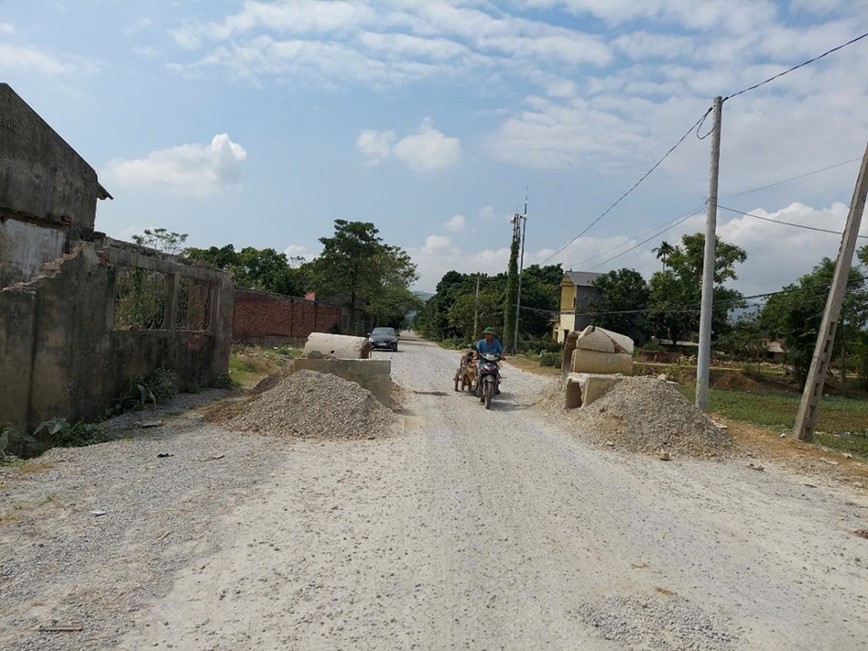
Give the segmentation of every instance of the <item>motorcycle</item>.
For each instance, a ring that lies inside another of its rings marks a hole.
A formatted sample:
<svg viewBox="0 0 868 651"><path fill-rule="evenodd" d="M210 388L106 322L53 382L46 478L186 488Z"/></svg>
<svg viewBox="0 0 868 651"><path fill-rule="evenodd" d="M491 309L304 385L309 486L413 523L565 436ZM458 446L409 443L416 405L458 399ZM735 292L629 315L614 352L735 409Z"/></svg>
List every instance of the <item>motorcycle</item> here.
<svg viewBox="0 0 868 651"><path fill-rule="evenodd" d="M485 409L490 409L492 397L499 392L500 375L499 368L500 355L493 353L480 353L480 359L477 373L476 394L485 405Z"/></svg>

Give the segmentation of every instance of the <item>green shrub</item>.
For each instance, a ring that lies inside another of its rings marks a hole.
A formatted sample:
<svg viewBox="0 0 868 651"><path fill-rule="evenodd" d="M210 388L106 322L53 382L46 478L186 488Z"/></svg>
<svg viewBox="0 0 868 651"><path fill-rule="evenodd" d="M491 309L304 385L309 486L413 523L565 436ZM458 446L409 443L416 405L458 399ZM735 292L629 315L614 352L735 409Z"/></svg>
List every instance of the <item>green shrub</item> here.
<svg viewBox="0 0 868 651"><path fill-rule="evenodd" d="M539 362L540 366L549 367L557 367L561 366L562 358L562 354L558 352L542 352L539 356Z"/></svg>
<svg viewBox="0 0 868 651"><path fill-rule="evenodd" d="M34 431L34 436L46 431L51 437L51 443L58 447L80 447L105 442L113 439L106 431L105 427L99 423L88 423L81 421L71 424L64 418L54 418L43 422Z"/></svg>
<svg viewBox="0 0 868 651"><path fill-rule="evenodd" d="M518 341L518 352L522 353L533 354L561 352L563 348L562 343L548 339L527 339Z"/></svg>

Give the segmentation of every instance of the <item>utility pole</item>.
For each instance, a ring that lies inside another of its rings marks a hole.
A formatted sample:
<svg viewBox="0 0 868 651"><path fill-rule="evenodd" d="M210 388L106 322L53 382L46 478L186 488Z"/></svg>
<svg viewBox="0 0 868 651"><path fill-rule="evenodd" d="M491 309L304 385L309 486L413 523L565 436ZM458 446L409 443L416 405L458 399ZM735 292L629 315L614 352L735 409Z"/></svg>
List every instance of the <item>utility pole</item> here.
<svg viewBox="0 0 868 651"><path fill-rule="evenodd" d="M479 309L480 278L479 273L477 273L476 284L475 298L474 307L474 315L473 336L472 343L478 341L479 337L478 325Z"/></svg>
<svg viewBox="0 0 868 651"><path fill-rule="evenodd" d="M803 441L811 441L819 405L830 360L837 327L862 217L868 192L868 146L866 146L849 211L846 227L843 233L836 266L823 317L793 431L793 435Z"/></svg>
<svg viewBox="0 0 868 651"><path fill-rule="evenodd" d="M527 192L526 196L523 215L515 215L514 219L523 221L523 227L521 235L521 246L520 259L518 273L518 280L516 306L515 327L513 341L512 352L514 355L517 351L517 346L519 335L519 326L521 303L521 294L523 263L523 258L525 242L527 218Z"/></svg>
<svg viewBox="0 0 868 651"><path fill-rule="evenodd" d="M719 95L714 100L712 113L714 121L712 134L709 190L704 248L700 322L695 399L696 406L705 413L708 409L709 389L709 377L715 261L716 241L716 224L722 114L722 99Z"/></svg>

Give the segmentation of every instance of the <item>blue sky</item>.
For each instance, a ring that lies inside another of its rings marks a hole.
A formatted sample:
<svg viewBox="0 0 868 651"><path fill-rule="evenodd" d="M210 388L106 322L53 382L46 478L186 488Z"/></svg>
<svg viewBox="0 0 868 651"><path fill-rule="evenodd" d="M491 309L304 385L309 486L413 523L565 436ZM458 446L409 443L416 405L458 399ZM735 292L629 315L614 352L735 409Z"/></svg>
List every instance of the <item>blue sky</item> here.
<svg viewBox="0 0 868 651"><path fill-rule="evenodd" d="M336 218L375 222L386 242L404 247L420 267L419 290L432 290L446 270L496 273L506 269L512 215L530 196L525 264L562 262L567 269L602 271L628 265L648 276L659 267L652 248L705 228L703 212L624 255L608 260L704 204L710 141L691 134L646 181L583 236L553 256L626 191L702 116L716 95L727 96L868 31L868 3L849 0L703 0L320 1L0 0L0 81L5 81L92 165L115 198L98 206L97 229L123 239L155 226L189 234L188 244L270 247L310 259ZM868 38L724 104L720 204L769 218L841 230L868 134ZM778 289L838 250L839 238L719 210L718 235L747 249L749 257L734 285L748 295ZM832 169L753 192L748 191L841 163Z"/></svg>

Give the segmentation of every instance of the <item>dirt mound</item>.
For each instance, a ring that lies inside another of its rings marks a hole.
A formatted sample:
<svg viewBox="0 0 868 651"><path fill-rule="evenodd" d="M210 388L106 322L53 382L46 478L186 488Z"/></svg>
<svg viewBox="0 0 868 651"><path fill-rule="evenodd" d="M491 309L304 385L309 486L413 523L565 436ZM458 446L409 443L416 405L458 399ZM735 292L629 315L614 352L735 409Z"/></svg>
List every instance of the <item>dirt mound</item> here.
<svg viewBox="0 0 868 651"><path fill-rule="evenodd" d="M584 408L564 411L564 417L594 442L616 448L645 453L655 453L664 450L674 455L686 455L704 457L726 457L731 455L731 440L711 420L685 398L675 386L656 378L646 377L629 377L613 387L602 397ZM556 398L552 396L540 402L541 406L555 405ZM561 388L559 408L563 408L563 392Z"/></svg>
<svg viewBox="0 0 868 651"><path fill-rule="evenodd" d="M270 387L245 399L227 404L207 415L209 419L233 430L257 432L268 435L331 439L361 439L384 436L390 433L395 421L395 415L368 391L357 384L332 375L308 370L302 370L289 375L278 372L276 380L269 381Z"/></svg>

